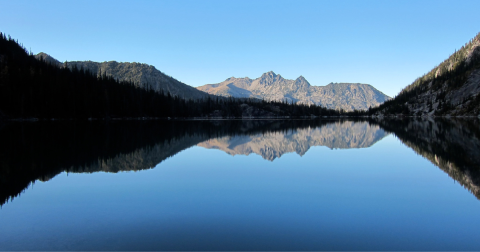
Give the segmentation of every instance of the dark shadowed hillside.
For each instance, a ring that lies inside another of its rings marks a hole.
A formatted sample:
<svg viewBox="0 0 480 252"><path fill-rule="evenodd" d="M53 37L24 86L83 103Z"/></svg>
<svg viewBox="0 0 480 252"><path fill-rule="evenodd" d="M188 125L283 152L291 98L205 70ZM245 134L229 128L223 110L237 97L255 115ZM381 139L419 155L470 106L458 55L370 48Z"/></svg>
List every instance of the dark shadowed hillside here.
<svg viewBox="0 0 480 252"><path fill-rule="evenodd" d="M146 89L152 89L158 92L170 93L172 96L176 96L187 99L198 99L207 97L207 94L181 82L163 73L155 68L154 66L140 63L119 62L113 61L104 62L82 61L73 61L62 63L45 53L40 53L34 56L38 59L42 58L47 62L62 67L68 66L70 69L74 68L88 70L92 73L101 76L104 74L110 76L119 81L133 82L137 86Z"/></svg>

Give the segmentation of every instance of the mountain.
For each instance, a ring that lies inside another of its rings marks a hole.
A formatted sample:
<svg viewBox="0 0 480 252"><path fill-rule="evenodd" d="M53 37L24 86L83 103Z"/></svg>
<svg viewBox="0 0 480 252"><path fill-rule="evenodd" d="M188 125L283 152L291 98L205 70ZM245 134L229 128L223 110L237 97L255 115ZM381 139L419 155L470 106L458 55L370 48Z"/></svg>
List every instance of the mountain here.
<svg viewBox="0 0 480 252"><path fill-rule="evenodd" d="M134 63L112 61L104 62L82 61L73 61L62 63L47 54L42 52L34 56L38 59L43 59L48 63L62 67L68 66L71 69L75 67L79 69L83 68L98 76L105 74L119 81L125 81L132 82L137 86L147 89L152 89L156 91L162 91L165 93L169 93L173 96L190 99L199 99L209 96L207 94L166 75L151 65L133 62Z"/></svg>
<svg viewBox="0 0 480 252"><path fill-rule="evenodd" d="M315 105L295 104L289 104L282 102L268 102L255 99L238 99L212 96L182 84L172 87L178 90L191 90L206 97L201 99L187 99L187 92L183 95L172 96L163 92L156 92L153 87L169 89L168 83L158 82L159 78L155 79L157 86L151 85L147 78L156 75L164 75L152 67L144 64L108 62L101 63L91 62L76 62L63 64L43 53L35 56L15 40L0 32L0 120L37 120L66 119L70 120L123 119L198 118L245 118L259 117L278 118L288 118L330 116L340 116L340 111L331 110ZM147 79L144 85L136 84L126 80ZM119 76L121 71L124 80L114 79ZM151 70L150 75L142 74L147 70ZM167 82L176 80L168 77Z"/></svg>
<svg viewBox="0 0 480 252"><path fill-rule="evenodd" d="M280 157L284 154L294 152L302 156L313 146L326 146L332 149L367 148L371 146L389 134L376 125L371 125L367 122L363 122L344 121L342 122L332 122L320 127L299 129L287 131L282 133L274 132L261 133L249 135L234 135L210 139L197 145L209 149L219 149L231 155L248 155L252 153L258 154L263 158L270 161Z"/></svg>
<svg viewBox="0 0 480 252"><path fill-rule="evenodd" d="M256 79L231 77L220 83L216 84L209 84L202 86L196 88L207 93L221 96L244 97L252 97L261 99L293 102L297 102L305 104L314 104L323 106L332 109L344 109L345 111L360 110L365 110L371 107L377 106L391 98L367 84L351 83L331 83L326 86L312 86L302 75L295 80L285 79L271 71Z"/></svg>
<svg viewBox="0 0 480 252"><path fill-rule="evenodd" d="M63 63L62 63L56 59L45 53L41 52L35 55L35 57L36 59L45 61L46 62L52 65L55 65L59 67L63 67Z"/></svg>
<svg viewBox="0 0 480 252"><path fill-rule="evenodd" d="M455 51L450 57L403 89L395 99L393 99L370 111L370 114L379 116L397 114L420 116L480 116L480 74L480 32L472 39L458 50Z"/></svg>

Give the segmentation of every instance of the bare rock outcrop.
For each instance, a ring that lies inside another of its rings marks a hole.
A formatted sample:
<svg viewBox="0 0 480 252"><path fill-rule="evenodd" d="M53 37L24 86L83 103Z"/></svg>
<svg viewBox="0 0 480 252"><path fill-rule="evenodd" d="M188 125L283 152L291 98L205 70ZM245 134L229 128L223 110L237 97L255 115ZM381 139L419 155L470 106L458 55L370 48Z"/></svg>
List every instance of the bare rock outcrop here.
<svg viewBox="0 0 480 252"><path fill-rule="evenodd" d="M342 109L346 111L359 110L365 110L371 107L377 106L390 98L370 85L366 84L352 83L331 83L325 86L312 86L302 75L294 80L285 79L282 76L271 71L263 74L262 76L256 79L231 77L220 83L216 84L209 84L196 88L210 94L228 97L245 98L249 97L268 100L295 102L306 104L314 104L333 109Z"/></svg>

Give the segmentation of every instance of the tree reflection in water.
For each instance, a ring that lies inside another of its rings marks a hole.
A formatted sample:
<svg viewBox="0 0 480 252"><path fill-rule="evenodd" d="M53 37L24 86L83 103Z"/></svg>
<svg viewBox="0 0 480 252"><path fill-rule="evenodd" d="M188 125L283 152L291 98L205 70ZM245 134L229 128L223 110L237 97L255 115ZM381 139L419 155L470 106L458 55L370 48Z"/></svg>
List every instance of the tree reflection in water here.
<svg viewBox="0 0 480 252"><path fill-rule="evenodd" d="M311 146L326 146L330 148L368 148L390 133L394 134L405 144L440 168L465 187L480 199L480 136L479 123L477 119L463 120L384 119L382 120L228 120L196 121L142 121L9 123L0 127L0 206L16 197L36 180L47 181L63 171L89 173L102 171L107 172L135 171L153 168L164 160L194 145L222 150L232 155L255 153L268 160L273 160L288 152L295 152L301 155L305 154Z"/></svg>

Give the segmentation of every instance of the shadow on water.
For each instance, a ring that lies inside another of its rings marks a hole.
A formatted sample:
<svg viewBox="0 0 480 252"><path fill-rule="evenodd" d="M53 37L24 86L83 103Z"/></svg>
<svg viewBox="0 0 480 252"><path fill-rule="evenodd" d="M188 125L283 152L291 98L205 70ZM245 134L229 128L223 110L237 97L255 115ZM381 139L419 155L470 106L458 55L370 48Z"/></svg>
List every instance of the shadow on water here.
<svg viewBox="0 0 480 252"><path fill-rule="evenodd" d="M194 121L139 121L105 122L57 122L11 123L0 127L0 206L16 197L37 180L47 181L62 172L79 172L83 173L133 171L151 169L166 159L188 148L196 145L206 148L219 149L231 155L247 155L254 153L271 162L286 153L294 152L303 156L311 146L326 146L330 148L368 148L392 132L407 146L429 160L469 190L480 200L480 133L478 120L441 120L403 119L401 120L296 120Z"/></svg>

